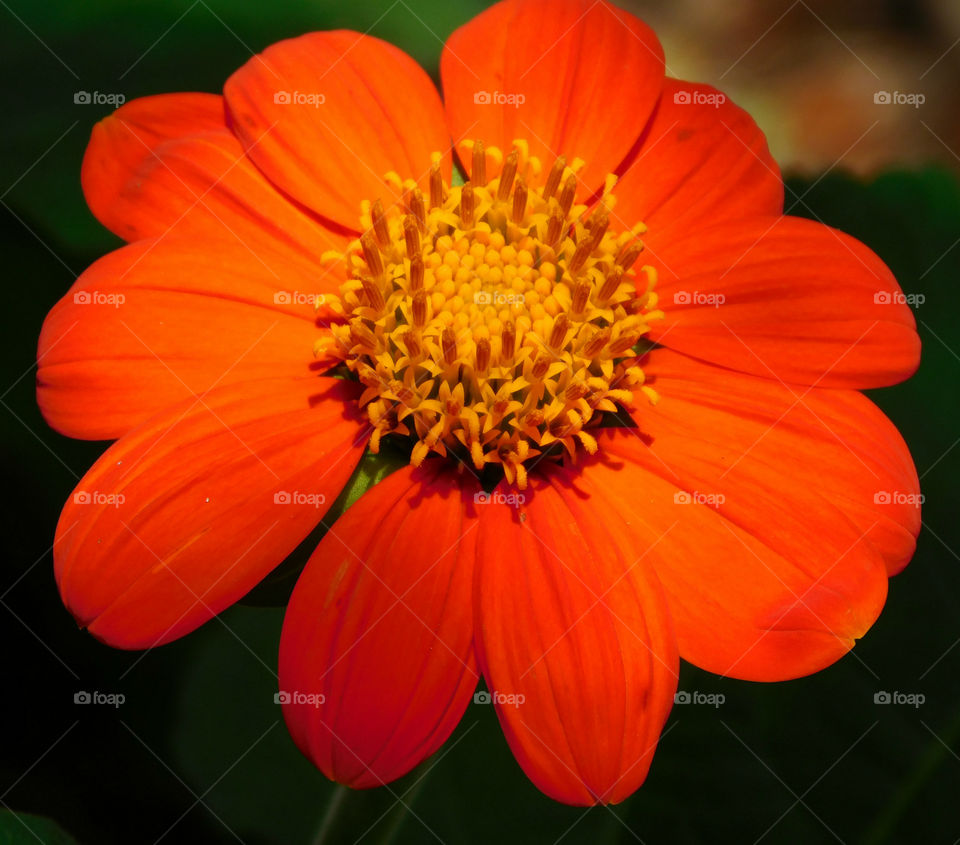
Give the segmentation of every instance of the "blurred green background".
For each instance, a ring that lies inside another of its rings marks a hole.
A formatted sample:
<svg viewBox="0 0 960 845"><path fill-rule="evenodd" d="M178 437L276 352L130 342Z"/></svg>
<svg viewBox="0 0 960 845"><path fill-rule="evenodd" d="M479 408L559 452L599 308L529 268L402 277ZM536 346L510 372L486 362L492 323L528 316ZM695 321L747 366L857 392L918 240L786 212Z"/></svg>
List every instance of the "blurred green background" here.
<svg viewBox="0 0 960 845"><path fill-rule="evenodd" d="M671 72L715 83L753 111L789 175L787 210L843 228L873 247L891 266L906 291L926 297L915 312L925 349L920 373L910 382L874 395L911 444L927 499L917 557L892 583L886 612L852 655L815 677L773 687L719 679L684 665L680 688L725 695L722 707L675 706L646 785L622 806L585 811L554 804L528 783L511 756L490 707L471 704L459 729L429 767L384 790L351 794L331 786L293 747L273 699L281 609L238 606L180 642L140 655L109 650L79 631L57 600L50 549L61 503L106 445L69 441L46 428L34 404L34 353L43 316L85 267L119 243L85 209L78 169L91 127L110 107L74 104L78 89L136 96L176 90L217 91L233 70L272 41L314 29L345 27L379 35L403 47L435 74L443 38L487 4L478 0L355 0L351 3L235 0L43 2L0 0L0 139L0 249L5 269L0 393L5 493L0 613L4 660L0 754L0 842L420 843L541 842L960 842L960 567L956 487L960 366L960 197L956 108L960 21L950 2L767 2L652 2L633 5L662 35ZM874 106L873 90L927 92L921 110ZM123 694L121 707L76 705L79 690ZM924 695L922 706L875 704L879 690Z"/></svg>

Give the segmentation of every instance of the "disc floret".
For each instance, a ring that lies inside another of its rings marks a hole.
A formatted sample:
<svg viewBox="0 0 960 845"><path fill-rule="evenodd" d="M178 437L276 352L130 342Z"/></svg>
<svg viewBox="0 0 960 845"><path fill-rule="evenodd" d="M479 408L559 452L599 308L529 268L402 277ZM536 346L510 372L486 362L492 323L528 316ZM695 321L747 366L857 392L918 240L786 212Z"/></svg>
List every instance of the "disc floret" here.
<svg viewBox="0 0 960 845"><path fill-rule="evenodd" d="M508 154L473 143L471 181L456 187L442 179L439 154L434 156L427 197L412 180L402 184L403 204L385 210L380 200L362 209L363 234L346 252L347 277L335 307L341 316L322 352L340 358L366 388L359 399L373 428L371 447L375 453L384 434L412 437L411 463L418 466L430 453L453 454L479 471L498 463L509 482L526 487L526 463L536 457L567 454L575 459L578 445L592 455L598 447L589 430L622 405L631 406L638 387L654 402L657 394L647 386L634 348L662 312L657 309L654 269L636 265L643 250L643 223L618 233L614 220L613 176L593 209L575 203L579 162L558 158L546 175L521 141Z"/></svg>

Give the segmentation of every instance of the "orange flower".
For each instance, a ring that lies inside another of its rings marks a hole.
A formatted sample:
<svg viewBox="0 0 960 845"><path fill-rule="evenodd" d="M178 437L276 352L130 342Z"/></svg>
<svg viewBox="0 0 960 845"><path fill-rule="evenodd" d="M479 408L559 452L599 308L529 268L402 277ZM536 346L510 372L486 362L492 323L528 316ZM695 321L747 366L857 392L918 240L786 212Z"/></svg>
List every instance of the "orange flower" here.
<svg viewBox="0 0 960 845"><path fill-rule="evenodd" d="M344 488L365 449L403 448L412 464L371 488L328 529L296 586L284 623L279 662L285 716L297 745L330 777L356 787L376 786L408 771L444 743L470 702L481 674L518 762L542 791L572 805L621 801L642 783L676 690L678 657L719 674L768 682L812 673L840 658L879 616L889 576L911 558L919 525L918 482L908 451L892 423L858 390L900 382L918 367L919 343L913 319L891 271L864 245L822 224L783 216L783 181L752 118L711 87L664 78L663 52L652 30L622 10L595 0L505 0L452 34L441 60L444 102L423 70L394 46L350 31L315 33L273 45L230 77L223 96L177 93L131 101L95 127L82 170L88 205L103 223L131 243L93 264L49 315L39 344L39 404L53 428L80 439L119 439L86 475L61 515L55 546L56 578L66 606L93 635L118 648L148 648L186 634L243 596L306 538ZM455 153L468 182L451 180Z"/></svg>

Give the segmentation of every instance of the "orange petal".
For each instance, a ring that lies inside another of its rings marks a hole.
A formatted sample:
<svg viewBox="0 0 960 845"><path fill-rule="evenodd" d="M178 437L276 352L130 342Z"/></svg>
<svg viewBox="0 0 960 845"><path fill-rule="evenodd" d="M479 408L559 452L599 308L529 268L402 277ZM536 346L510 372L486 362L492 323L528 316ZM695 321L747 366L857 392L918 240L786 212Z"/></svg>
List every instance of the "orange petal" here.
<svg viewBox="0 0 960 845"><path fill-rule="evenodd" d="M174 93L138 98L125 104L94 126L82 165L81 180L85 197L92 212L105 226L123 238L142 237L132 234L124 219L114 212L113 207L116 199L128 184L132 174L154 155L154 150L168 141L209 133L218 133L226 130L223 98L219 95L198 93Z"/></svg>
<svg viewBox="0 0 960 845"><path fill-rule="evenodd" d="M403 51L379 39L349 31L312 33L274 44L248 62L227 81L224 91L232 128L257 166L282 190L317 213L353 230L358 226L361 200L383 198L387 206L397 197L383 179L391 171L421 182L426 189L431 152L444 153L444 176L450 176L449 140L439 96L427 74Z"/></svg>
<svg viewBox="0 0 960 845"><path fill-rule="evenodd" d="M90 267L48 315L41 334L38 357L38 403L50 426L69 436L88 439L116 439L154 413L185 398L206 393L212 386L265 378L306 376L318 364L313 357L313 343L322 334L313 302L334 288L337 280L312 272L288 252L261 250L258 261L234 242L172 239L141 241L109 254Z"/></svg>
<svg viewBox="0 0 960 845"><path fill-rule="evenodd" d="M63 600L80 624L106 643L121 648L147 648L171 641L191 631L243 596L288 555L322 518L350 476L365 446L360 423L352 412L354 389L339 380L309 378L274 380L220 388L200 401L187 401L150 420L111 447L80 482L61 514L54 548L55 574Z"/></svg>
<svg viewBox="0 0 960 845"><path fill-rule="evenodd" d="M461 718L478 680L472 643L471 597L477 523L467 510L475 489L442 469L441 462L429 462L421 470L401 469L373 487L334 524L318 547L298 581L287 610L280 647L279 677L285 717L296 744L329 777L353 787L377 786L400 777L441 746Z"/></svg>
<svg viewBox="0 0 960 845"><path fill-rule="evenodd" d="M666 477L688 485L709 484L710 489L725 490L728 483L735 487L750 477L762 478L771 495L788 496L795 490L811 490L824 502L844 514L885 559L889 575L901 571L912 557L921 526L919 480L909 451L896 427L867 397L856 391L792 388L776 382L714 367L662 348L651 353L643 368L663 399L653 408L641 399L641 435L648 441L654 469Z"/></svg>
<svg viewBox="0 0 960 845"><path fill-rule="evenodd" d="M581 0L559 3L542 0L505 0L484 11L449 37L441 57L441 73L448 119L463 164L469 172L472 161L463 141L479 138L508 152L515 139L526 139L532 154L540 158L546 173L558 155L584 159L586 165L579 175L582 199L603 186L605 175L618 168L643 130L659 96L663 84L664 54L655 33L638 18L602 0Z"/></svg>
<svg viewBox="0 0 960 845"><path fill-rule="evenodd" d="M660 302L667 319L655 322L650 338L685 354L740 371L801 384L859 389L894 384L912 375L919 363L920 344L913 315L892 273L870 249L853 238L817 222L791 217L762 217L688 231L681 239L651 231L645 238L651 249L640 257L658 270Z"/></svg>
<svg viewBox="0 0 960 845"><path fill-rule="evenodd" d="M748 399L735 389L745 405L730 411L718 410L706 396L696 403L665 396L660 402L677 416L654 421L654 412L643 413L641 429L608 429L598 437L603 458L585 470L595 482L609 490L623 521L630 526L637 552L649 558L666 590L683 659L718 674L751 680L774 681L806 675L830 665L848 651L878 617L886 598L887 576L883 557L872 542L880 535L851 521L856 508L835 505L830 496L840 498L829 485L815 486L810 478L817 472L824 476L833 469L817 460L813 469L793 479L793 466L817 451L805 435L778 436L772 422L758 425L762 400L747 408ZM772 431L770 447L762 446L764 429ZM795 459L784 452L791 446L800 450ZM849 473L849 458L840 464L841 473Z"/></svg>
<svg viewBox="0 0 960 845"><path fill-rule="evenodd" d="M779 168L769 151L765 136L747 112L737 106L721 92L711 86L668 78L656 111L629 166L615 188L617 203L613 213L625 230L641 220L655 232L710 225L738 218L783 214L784 190Z"/></svg>
<svg viewBox="0 0 960 845"><path fill-rule="evenodd" d="M163 142L148 150L130 126L121 120L120 127L95 134L87 157L111 154L133 163L124 180L116 178L100 183L88 178L86 191L102 222L127 241L171 235L215 238L233 242L247 252L250 261L258 261L258 254L279 242L303 259L308 266L317 267L325 250L344 249L348 239L329 230L283 195L268 181L244 154L238 139L226 129ZM120 110L106 121L117 121Z"/></svg>
<svg viewBox="0 0 960 845"><path fill-rule="evenodd" d="M477 653L508 742L524 771L541 790L557 800L578 805L619 802L637 789L646 777L659 735L673 702L678 670L677 647L664 595L654 571L633 546L632 534L615 516L608 490L590 474L548 469L545 479L532 481L519 508L494 499L482 507L478 552Z"/></svg>

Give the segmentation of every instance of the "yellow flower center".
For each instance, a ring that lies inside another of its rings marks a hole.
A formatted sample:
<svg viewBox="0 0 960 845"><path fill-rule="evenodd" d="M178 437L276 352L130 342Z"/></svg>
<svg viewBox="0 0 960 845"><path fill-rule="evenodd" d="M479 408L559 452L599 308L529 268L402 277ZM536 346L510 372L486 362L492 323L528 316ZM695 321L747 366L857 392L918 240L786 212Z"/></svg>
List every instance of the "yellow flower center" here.
<svg viewBox="0 0 960 845"><path fill-rule="evenodd" d="M418 466L430 452L454 456L479 471L498 463L509 482L525 488L529 463L547 457L576 456L578 445L592 455L598 444L589 431L621 405L630 406L638 387L654 402L657 394L645 385L635 346L648 331L650 321L659 317L653 268L635 265L642 252L643 223L619 233L611 218L615 202L612 175L595 209L575 204L579 159L569 166L561 156L542 180L540 163L527 154L527 144L517 141L508 156L477 141L472 145L472 181L453 187L442 180L439 155L435 153L427 198L412 180L403 183L395 173L387 176L404 194L403 206L384 210L382 203L364 204L361 220L364 233L346 252L347 277L334 308L342 318L315 351L340 358L366 388L360 399L373 428L371 448L376 453L385 434L412 438L411 462Z"/></svg>

